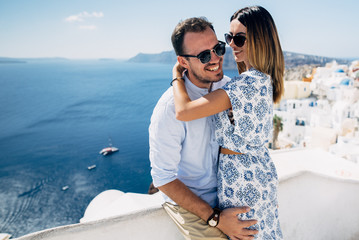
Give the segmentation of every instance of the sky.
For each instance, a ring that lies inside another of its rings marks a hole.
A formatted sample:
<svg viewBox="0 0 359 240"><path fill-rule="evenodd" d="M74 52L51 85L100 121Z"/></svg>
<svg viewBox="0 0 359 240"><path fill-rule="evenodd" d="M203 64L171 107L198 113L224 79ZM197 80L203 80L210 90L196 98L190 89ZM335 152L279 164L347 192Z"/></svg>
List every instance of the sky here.
<svg viewBox="0 0 359 240"><path fill-rule="evenodd" d="M311 0L291 1L267 0L251 1L229 0L224 1L214 0L182 0L178 1L164 0L70 0L0 0L0 57L28 58L47 57L63 57L73 59L87 59L106 58L125 59L130 58L140 53L156 53L172 50L170 37L174 28L179 21L191 17L205 16L214 26L219 40L224 40L223 34L229 31L229 19L235 11L246 6L261 5L270 12L276 24L283 50L292 52L329 57L346 58L359 58L359 31L358 20L359 0L334 1L330 0Z"/></svg>

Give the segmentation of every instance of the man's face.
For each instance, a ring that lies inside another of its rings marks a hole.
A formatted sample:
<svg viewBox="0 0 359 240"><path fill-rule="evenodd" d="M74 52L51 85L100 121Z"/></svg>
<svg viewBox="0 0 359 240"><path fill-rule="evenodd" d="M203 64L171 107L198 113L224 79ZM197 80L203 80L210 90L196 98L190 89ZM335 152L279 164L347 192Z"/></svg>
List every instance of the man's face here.
<svg viewBox="0 0 359 240"><path fill-rule="evenodd" d="M208 88L211 82L215 82L220 81L223 77L223 71L222 66L223 60L223 56L219 57L212 51L211 54L211 60L207 63L203 64L198 58L192 58L184 59L188 74L189 79L196 85L203 88ZM203 32L196 33L192 32L186 33L184 40L184 54L189 55L194 55L196 56L203 51L207 50L211 50L218 44L218 40L215 34L212 29L208 28Z"/></svg>

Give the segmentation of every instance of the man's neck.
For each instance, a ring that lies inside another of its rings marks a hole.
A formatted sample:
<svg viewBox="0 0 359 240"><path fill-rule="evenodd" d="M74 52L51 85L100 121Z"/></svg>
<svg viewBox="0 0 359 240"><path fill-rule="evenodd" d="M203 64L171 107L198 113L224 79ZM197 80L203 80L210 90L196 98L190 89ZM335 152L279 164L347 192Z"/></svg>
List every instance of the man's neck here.
<svg viewBox="0 0 359 240"><path fill-rule="evenodd" d="M196 86L200 88L207 89L210 91L210 90L212 86L212 82L206 82L200 81L191 74L187 73L189 72L187 70L186 73L185 73L188 79Z"/></svg>

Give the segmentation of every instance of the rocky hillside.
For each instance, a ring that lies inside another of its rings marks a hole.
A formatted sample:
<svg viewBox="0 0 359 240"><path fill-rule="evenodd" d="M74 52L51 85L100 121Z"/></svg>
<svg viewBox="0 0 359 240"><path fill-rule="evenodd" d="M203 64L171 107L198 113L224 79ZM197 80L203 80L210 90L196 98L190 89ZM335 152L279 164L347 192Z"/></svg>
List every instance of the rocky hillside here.
<svg viewBox="0 0 359 240"><path fill-rule="evenodd" d="M333 58L325 57L310 55L296 53L284 51L285 64L287 69L299 66L306 65L313 65L324 66L325 64L334 60L341 64L347 64L351 61L349 59ZM147 54L141 53L130 59L127 61L134 62L145 62L168 63L176 63L176 56L174 51L167 51L157 54ZM236 69L236 64L233 58L232 53L232 49L227 46L223 65L224 69Z"/></svg>

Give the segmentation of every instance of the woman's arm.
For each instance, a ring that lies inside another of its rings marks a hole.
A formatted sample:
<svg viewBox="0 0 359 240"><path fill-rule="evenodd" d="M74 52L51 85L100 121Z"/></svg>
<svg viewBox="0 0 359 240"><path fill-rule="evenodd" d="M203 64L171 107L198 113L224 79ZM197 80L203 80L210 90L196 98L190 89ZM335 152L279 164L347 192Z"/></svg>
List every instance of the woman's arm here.
<svg viewBox="0 0 359 240"><path fill-rule="evenodd" d="M227 94L223 89L219 89L208 94L198 99L193 101L189 97L185 85L184 80L178 78L182 78L183 68L177 62L173 69L173 77L179 79L173 82L173 89L175 105L176 115L176 119L183 121L189 121L213 115L229 108L231 108L231 103L229 98Z"/></svg>

